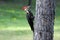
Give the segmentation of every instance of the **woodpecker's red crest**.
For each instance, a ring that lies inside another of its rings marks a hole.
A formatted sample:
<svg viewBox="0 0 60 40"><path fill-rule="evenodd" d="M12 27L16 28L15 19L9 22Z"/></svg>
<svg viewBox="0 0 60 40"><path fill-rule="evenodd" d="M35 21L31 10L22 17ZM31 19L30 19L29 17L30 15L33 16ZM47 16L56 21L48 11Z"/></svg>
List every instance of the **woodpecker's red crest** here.
<svg viewBox="0 0 60 40"><path fill-rule="evenodd" d="M26 10L28 7L29 6L24 6L23 5L22 10Z"/></svg>
<svg viewBox="0 0 60 40"><path fill-rule="evenodd" d="M28 11L30 7L31 6L23 6L22 9L23 10L27 13L29 13L29 11Z"/></svg>

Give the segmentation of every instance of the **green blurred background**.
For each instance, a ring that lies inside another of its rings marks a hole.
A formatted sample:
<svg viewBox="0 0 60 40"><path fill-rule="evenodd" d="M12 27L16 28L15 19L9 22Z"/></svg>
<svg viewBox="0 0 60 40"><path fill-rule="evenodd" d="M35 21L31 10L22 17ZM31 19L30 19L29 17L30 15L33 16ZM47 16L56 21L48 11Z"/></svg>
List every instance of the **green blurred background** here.
<svg viewBox="0 0 60 40"><path fill-rule="evenodd" d="M33 40L33 35L32 31L31 31L27 21L26 18L26 13L22 10L22 6L23 6L28 4L28 0L0 0L0 40ZM54 32L54 40L59 40L60 38L60 0L56 0L56 14L55 19ZM32 2L31 9L34 14L35 14L35 0L32 0Z"/></svg>

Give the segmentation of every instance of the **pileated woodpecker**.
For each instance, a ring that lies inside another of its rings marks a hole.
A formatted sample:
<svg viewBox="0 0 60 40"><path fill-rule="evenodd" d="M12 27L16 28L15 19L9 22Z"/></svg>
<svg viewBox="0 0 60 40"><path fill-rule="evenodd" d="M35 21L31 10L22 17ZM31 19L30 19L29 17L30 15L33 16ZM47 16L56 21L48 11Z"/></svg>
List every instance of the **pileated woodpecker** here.
<svg viewBox="0 0 60 40"><path fill-rule="evenodd" d="M26 15L27 19L32 31L34 32L34 28L33 26L34 22L33 24L34 18L34 17L31 11L30 9L29 11L29 6L25 6L22 8L26 13Z"/></svg>

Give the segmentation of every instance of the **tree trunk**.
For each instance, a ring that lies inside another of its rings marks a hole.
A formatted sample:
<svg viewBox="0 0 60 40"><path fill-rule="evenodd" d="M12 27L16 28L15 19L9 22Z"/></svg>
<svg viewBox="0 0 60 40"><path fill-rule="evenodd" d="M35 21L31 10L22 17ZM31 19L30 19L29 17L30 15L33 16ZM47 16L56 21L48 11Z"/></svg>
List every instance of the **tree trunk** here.
<svg viewBox="0 0 60 40"><path fill-rule="evenodd" d="M54 27L54 23L55 15L55 3L54 5L55 1L56 0L36 0L36 11L34 23L34 40L53 40Z"/></svg>

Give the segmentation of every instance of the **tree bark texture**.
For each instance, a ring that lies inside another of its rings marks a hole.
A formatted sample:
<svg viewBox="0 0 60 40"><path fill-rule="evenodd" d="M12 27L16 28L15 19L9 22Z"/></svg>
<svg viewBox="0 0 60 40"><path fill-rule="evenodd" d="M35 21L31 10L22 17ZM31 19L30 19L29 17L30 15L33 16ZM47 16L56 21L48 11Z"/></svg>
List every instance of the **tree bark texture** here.
<svg viewBox="0 0 60 40"><path fill-rule="evenodd" d="M36 11L34 23L34 40L53 40L54 27L54 23L55 15L55 0L36 0Z"/></svg>

